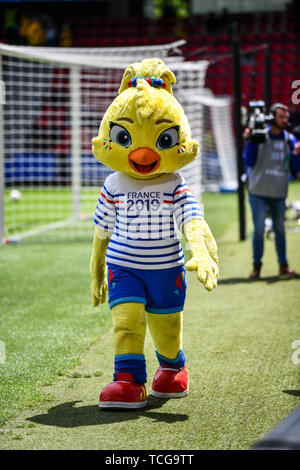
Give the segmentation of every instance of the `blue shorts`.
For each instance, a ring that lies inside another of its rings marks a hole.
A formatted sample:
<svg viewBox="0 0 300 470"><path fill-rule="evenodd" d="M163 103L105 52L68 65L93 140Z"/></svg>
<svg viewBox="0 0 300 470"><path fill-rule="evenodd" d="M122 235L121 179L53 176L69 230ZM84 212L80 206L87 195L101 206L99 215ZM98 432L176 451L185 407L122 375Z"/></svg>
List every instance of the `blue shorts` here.
<svg viewBox="0 0 300 470"><path fill-rule="evenodd" d="M170 269L146 270L125 267L107 263L108 268L109 302L110 308L122 303L134 302L143 303L147 312L153 313L164 314L179 312L183 310L186 293L186 274L184 265L180 265Z"/></svg>

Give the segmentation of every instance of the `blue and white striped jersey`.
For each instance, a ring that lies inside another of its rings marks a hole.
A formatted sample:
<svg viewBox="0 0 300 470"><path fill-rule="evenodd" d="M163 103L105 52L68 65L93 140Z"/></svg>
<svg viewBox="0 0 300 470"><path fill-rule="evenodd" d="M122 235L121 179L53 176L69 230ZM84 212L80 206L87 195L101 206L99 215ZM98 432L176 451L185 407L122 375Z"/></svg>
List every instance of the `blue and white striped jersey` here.
<svg viewBox="0 0 300 470"><path fill-rule="evenodd" d="M106 178L99 197L94 219L95 224L111 234L106 256L106 262L138 269L165 269L174 267L184 263L184 256L174 221L175 220L179 233L186 221L193 218L203 218L200 206L188 187L183 177L178 173L171 173L149 180L141 180L130 177L120 172L114 172Z"/></svg>

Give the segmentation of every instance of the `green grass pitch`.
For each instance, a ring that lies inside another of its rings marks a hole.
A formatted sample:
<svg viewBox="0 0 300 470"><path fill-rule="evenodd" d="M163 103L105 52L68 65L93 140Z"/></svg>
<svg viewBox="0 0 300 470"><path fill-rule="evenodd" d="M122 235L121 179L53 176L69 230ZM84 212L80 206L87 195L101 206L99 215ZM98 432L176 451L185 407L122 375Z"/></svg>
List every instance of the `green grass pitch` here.
<svg viewBox="0 0 300 470"><path fill-rule="evenodd" d="M205 216L218 243L220 262L220 276L218 288L210 293L206 292L196 279L195 273L188 273L188 288L184 319L184 345L190 377L190 395L182 400L149 399L149 408L137 412L107 413L97 411L98 392L112 377L111 315L106 303L98 309L92 308L90 296L89 261L92 242L40 243L34 240L0 247L0 297L1 301L0 340L5 346L6 361L0 365L0 412L1 424L0 449L24 448L155 449L246 449L281 420L299 404L299 364L293 362L293 342L300 339L300 280L279 280L273 238L266 239L262 280L250 283L247 278L251 268L251 230L250 210L247 206L247 241L238 242L238 219L237 194L204 194ZM287 211L287 232L288 250L291 266L300 272L299 225L292 218L294 213ZM146 355L148 370L148 394L156 365L152 345L147 342ZM300 185L295 183L290 186L289 198L300 200ZM26 418L17 418L22 412Z"/></svg>
<svg viewBox="0 0 300 470"><path fill-rule="evenodd" d="M67 187L21 188L21 198L17 201L10 200L10 189L5 191L5 237L10 238L31 231L38 229L43 226L61 221L66 221L72 218L73 214L73 200L72 189ZM99 194L99 187L92 188L82 188L80 195L80 212L81 220L77 221L78 228L77 232L81 231L81 236L90 237L90 224L85 223L94 212ZM68 229L54 229L43 232L46 239L63 237Z"/></svg>

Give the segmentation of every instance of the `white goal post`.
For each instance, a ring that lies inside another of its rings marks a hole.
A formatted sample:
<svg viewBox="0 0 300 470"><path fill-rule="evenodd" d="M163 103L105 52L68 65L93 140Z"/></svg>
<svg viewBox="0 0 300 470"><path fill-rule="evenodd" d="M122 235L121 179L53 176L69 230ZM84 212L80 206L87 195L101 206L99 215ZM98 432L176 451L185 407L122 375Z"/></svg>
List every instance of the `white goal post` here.
<svg viewBox="0 0 300 470"><path fill-rule="evenodd" d="M174 87L174 93L184 108L191 125L193 137L199 141L201 150L196 160L182 171L196 196L200 198L203 189L215 189L224 183L234 186L235 174L235 154L230 141L232 137L230 100L216 98L203 90L208 61L185 62L178 49L185 41L178 41L168 45L127 48L52 48L13 46L0 44L0 82L1 86L0 123L0 241L12 241L32 237L48 240L91 238L93 231L93 214L101 186L110 169L97 162L91 152L91 140L98 132L99 124L106 109L116 96L124 70L130 63L150 57L161 57L176 75L177 83Z"/></svg>

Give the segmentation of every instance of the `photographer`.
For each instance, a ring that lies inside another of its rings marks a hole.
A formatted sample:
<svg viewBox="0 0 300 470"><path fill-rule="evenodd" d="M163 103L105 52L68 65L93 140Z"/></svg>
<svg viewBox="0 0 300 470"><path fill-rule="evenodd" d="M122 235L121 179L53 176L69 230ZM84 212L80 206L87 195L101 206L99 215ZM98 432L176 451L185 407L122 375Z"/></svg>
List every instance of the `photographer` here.
<svg viewBox="0 0 300 470"><path fill-rule="evenodd" d="M265 219L268 211L272 219L275 236L275 244L279 266L279 275L286 277L299 277L288 265L286 253L286 242L284 225L285 213L285 200L287 195L290 172L300 181L300 142L291 134L286 131L289 118L289 109L281 103L277 103L270 108L273 115L270 125L266 129L262 143L257 143L251 136L250 128L245 128L244 137L247 141L244 150L244 162L247 170L248 180L249 201L252 213L254 228L252 244L253 248L253 269L249 278L256 279L260 277L264 245L264 235Z"/></svg>

